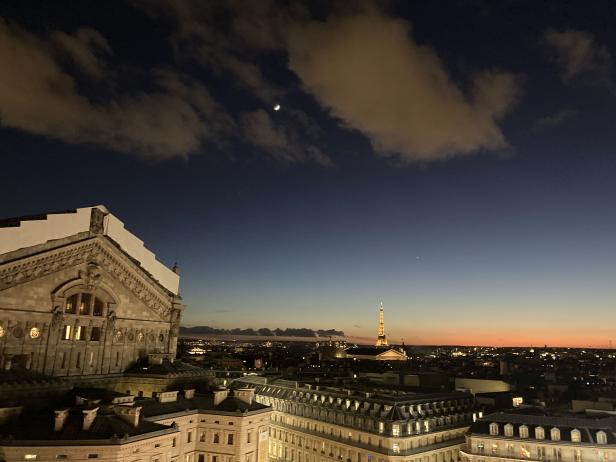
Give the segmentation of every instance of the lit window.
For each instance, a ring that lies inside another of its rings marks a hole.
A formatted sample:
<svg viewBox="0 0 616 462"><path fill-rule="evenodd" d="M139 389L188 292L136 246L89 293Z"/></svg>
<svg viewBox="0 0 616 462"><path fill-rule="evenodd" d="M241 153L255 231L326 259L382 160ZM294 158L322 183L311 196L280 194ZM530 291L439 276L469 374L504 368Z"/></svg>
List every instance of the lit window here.
<svg viewBox="0 0 616 462"><path fill-rule="evenodd" d="M510 437L514 436L513 435L513 425L511 424L506 424L504 427L504 432L505 436Z"/></svg>
<svg viewBox="0 0 616 462"><path fill-rule="evenodd" d="M83 326L76 326L75 331L75 340L80 340L78 341L85 340L85 327Z"/></svg>
<svg viewBox="0 0 616 462"><path fill-rule="evenodd" d="M571 441L574 442L581 442L581 434L579 430L575 429L574 428L571 432Z"/></svg>
<svg viewBox="0 0 616 462"><path fill-rule="evenodd" d="M63 329L62 335L62 339L65 340L70 340L71 338L72 325L65 325Z"/></svg>
<svg viewBox="0 0 616 462"><path fill-rule="evenodd" d="M528 438L529 436L529 431L528 426L524 425L521 425L519 428L519 434L520 438Z"/></svg>
<svg viewBox="0 0 616 462"><path fill-rule="evenodd" d="M78 294L75 294L67 298L65 306L65 313L71 314L75 314L78 300Z"/></svg>
<svg viewBox="0 0 616 462"><path fill-rule="evenodd" d="M393 446L393 451L394 453L398 453L400 452L400 448L398 443L394 443Z"/></svg>
<svg viewBox="0 0 616 462"><path fill-rule="evenodd" d="M37 454L25 454L24 457L25 460L36 460L37 458Z"/></svg>
<svg viewBox="0 0 616 462"><path fill-rule="evenodd" d="M490 424L489 429L490 435L498 435L499 433L499 427L497 423L494 422Z"/></svg>
<svg viewBox="0 0 616 462"><path fill-rule="evenodd" d="M102 316L103 314L104 305L102 301L98 298L95 298L94 301L93 309L93 313L91 313L95 316Z"/></svg>
<svg viewBox="0 0 616 462"><path fill-rule="evenodd" d="M539 440L543 440L545 437L545 432L543 427L539 426L535 428L535 438Z"/></svg>
<svg viewBox="0 0 616 462"><path fill-rule="evenodd" d="M596 434L596 440L597 444L607 444L607 436L605 432L603 431L598 431Z"/></svg>
<svg viewBox="0 0 616 462"><path fill-rule="evenodd" d="M557 428L552 428L550 433L551 435L551 440L554 441L560 441L561 437L560 434L560 430Z"/></svg>
<svg viewBox="0 0 616 462"><path fill-rule="evenodd" d="M383 422L379 422L378 429L379 433L383 433L384 431L384 424Z"/></svg>
<svg viewBox="0 0 616 462"><path fill-rule="evenodd" d="M399 424L393 424L392 427L392 435L397 437L398 436L400 435L400 428Z"/></svg>
<svg viewBox="0 0 616 462"><path fill-rule="evenodd" d="M88 293L82 293L79 305L79 314L82 315L88 315L90 312L90 307L92 300L92 295Z"/></svg>

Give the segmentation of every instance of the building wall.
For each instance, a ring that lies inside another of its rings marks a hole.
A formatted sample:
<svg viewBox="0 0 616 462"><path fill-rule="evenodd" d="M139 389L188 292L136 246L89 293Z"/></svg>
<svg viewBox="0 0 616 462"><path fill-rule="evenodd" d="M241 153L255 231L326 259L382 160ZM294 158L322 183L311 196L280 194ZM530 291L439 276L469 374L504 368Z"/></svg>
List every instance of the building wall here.
<svg viewBox="0 0 616 462"><path fill-rule="evenodd" d="M464 441L463 436L469 427L454 428L442 431L397 438L379 435L311 419L274 412L272 416L269 449L271 459L292 462L331 462L335 461L360 462L382 462L387 461L404 462L454 462L458 460L459 449Z"/></svg>

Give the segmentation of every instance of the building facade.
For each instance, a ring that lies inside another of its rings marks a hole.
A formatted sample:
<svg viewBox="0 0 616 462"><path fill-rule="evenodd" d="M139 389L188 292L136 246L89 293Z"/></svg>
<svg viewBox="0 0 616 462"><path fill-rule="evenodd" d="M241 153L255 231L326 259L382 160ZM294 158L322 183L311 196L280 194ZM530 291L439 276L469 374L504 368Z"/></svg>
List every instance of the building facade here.
<svg viewBox="0 0 616 462"><path fill-rule="evenodd" d="M235 381L232 385L255 388L256 401L273 408L271 426L269 452L272 460L290 462L453 462L458 460L459 449L464 442L464 435L471 423L481 415L472 396L460 392L429 394L399 394L394 392L375 395L357 390L308 385L278 379L268 382L264 377L245 377Z"/></svg>
<svg viewBox="0 0 616 462"><path fill-rule="evenodd" d="M140 358L153 354L171 358L175 356L179 324L184 307L179 296L179 276L159 262L137 237L125 230L123 224L102 205L61 213L4 220L0 221L0 365L3 370L27 370L48 376L91 376L120 373Z"/></svg>
<svg viewBox="0 0 616 462"><path fill-rule="evenodd" d="M466 442L461 451L462 462L544 461L557 462L606 462L616 460L616 417L610 415L592 414L579 416L561 415L546 415L542 413L523 410L519 412L503 412L486 415L472 426L466 437Z"/></svg>

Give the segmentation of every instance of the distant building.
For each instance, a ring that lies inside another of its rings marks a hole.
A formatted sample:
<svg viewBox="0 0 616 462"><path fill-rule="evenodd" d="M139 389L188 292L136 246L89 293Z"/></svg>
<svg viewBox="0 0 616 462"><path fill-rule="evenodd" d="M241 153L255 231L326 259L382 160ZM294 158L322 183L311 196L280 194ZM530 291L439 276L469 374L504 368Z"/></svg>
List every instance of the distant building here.
<svg viewBox="0 0 616 462"><path fill-rule="evenodd" d="M462 462L509 461L552 461L575 462L616 460L616 417L596 415L592 416L550 415L537 411L525 410L521 412L503 412L486 415L473 424L466 437L466 442L461 451Z"/></svg>
<svg viewBox="0 0 616 462"><path fill-rule="evenodd" d="M406 461L429 462L452 462L458 460L459 449L464 442L464 435L474 420L482 416L471 394L457 392L443 393L403 393L398 391L384 392L381 387L378 395L358 389L331 387L279 379L252 376L237 379L230 385L244 388L251 387L255 389L255 400L273 408L269 449L271 460L294 462L399 462Z"/></svg>
<svg viewBox="0 0 616 462"><path fill-rule="evenodd" d="M360 360L396 361L401 360L408 360L407 354L402 351L394 348L372 347L353 347L345 350L345 357Z"/></svg>

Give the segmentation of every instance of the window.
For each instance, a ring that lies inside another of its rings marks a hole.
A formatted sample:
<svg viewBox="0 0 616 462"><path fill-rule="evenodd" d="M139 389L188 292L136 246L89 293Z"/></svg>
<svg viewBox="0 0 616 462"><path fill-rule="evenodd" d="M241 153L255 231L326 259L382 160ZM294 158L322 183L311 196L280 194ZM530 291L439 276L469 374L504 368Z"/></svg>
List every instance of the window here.
<svg viewBox="0 0 616 462"><path fill-rule="evenodd" d="M95 326L91 328L90 337L90 341L100 341L101 335L101 328L96 326Z"/></svg>
<svg viewBox="0 0 616 462"><path fill-rule="evenodd" d="M69 340L71 339L72 327L71 325L65 325L63 328L62 335L62 339L65 340Z"/></svg>
<svg viewBox="0 0 616 462"><path fill-rule="evenodd" d="M201 432L199 437L199 441L201 442L205 442L206 441L205 432Z"/></svg>
<svg viewBox="0 0 616 462"><path fill-rule="evenodd" d="M530 458L530 452L527 446L523 445L520 448L520 456L527 459Z"/></svg>
<svg viewBox="0 0 616 462"><path fill-rule="evenodd" d="M78 300L78 294L74 294L67 298L65 306L65 313L70 314L75 314Z"/></svg>
<svg viewBox="0 0 616 462"><path fill-rule="evenodd" d="M172 447L176 447L176 438L173 438L172 441Z"/></svg>
<svg viewBox="0 0 616 462"><path fill-rule="evenodd" d="M98 454L88 454L88 459L91 459L98 458Z"/></svg>
<svg viewBox="0 0 616 462"><path fill-rule="evenodd" d="M120 364L120 352L118 352L120 351L116 352L116 364L115 364L117 368Z"/></svg>
<svg viewBox="0 0 616 462"><path fill-rule="evenodd" d="M528 426L524 425L521 425L519 428L519 434L520 438L528 438L529 434L529 431Z"/></svg>
<svg viewBox="0 0 616 462"><path fill-rule="evenodd" d="M89 315L90 311L90 307L92 300L92 295L88 293L82 293L79 305L79 310L78 314L83 315Z"/></svg>
<svg viewBox="0 0 616 462"><path fill-rule="evenodd" d="M94 301L92 314L94 315L92 316L103 316L103 312L104 306L103 302L98 298L95 298Z"/></svg>
<svg viewBox="0 0 616 462"><path fill-rule="evenodd" d="M395 453L399 453L400 451L400 447L398 443L394 443L393 446L393 452Z"/></svg>
<svg viewBox="0 0 616 462"><path fill-rule="evenodd" d="M560 441L560 430L557 428L552 428L550 432L552 442L553 441Z"/></svg>
<svg viewBox="0 0 616 462"><path fill-rule="evenodd" d="M56 457L56 459L66 459L69 457L65 454L57 454Z"/></svg>
<svg viewBox="0 0 616 462"><path fill-rule="evenodd" d="M580 449L576 449L574 452L574 458L575 462L581 462L582 458L581 450Z"/></svg>
<svg viewBox="0 0 616 462"><path fill-rule="evenodd" d="M60 368L63 369L66 367L66 354L65 352L61 352L60 355L61 360L60 361Z"/></svg>
<svg viewBox="0 0 616 462"><path fill-rule="evenodd" d="M396 436L394 437L400 436L400 428L399 424L393 424L392 427L392 436Z"/></svg>
<svg viewBox="0 0 616 462"><path fill-rule="evenodd" d="M247 443L251 443L252 432L249 431L247 434ZM300 443L301 445L301 440Z"/></svg>
<svg viewBox="0 0 616 462"><path fill-rule="evenodd" d="M483 454L484 452L485 446L484 448L484 443L483 441L479 441L478 443L477 441L477 449L478 453Z"/></svg>
<svg viewBox="0 0 616 462"><path fill-rule="evenodd" d="M204 454L199 454L198 457L198 462L205 462L205 458Z"/></svg>
<svg viewBox="0 0 616 462"><path fill-rule="evenodd" d="M219 443L220 441L220 437L218 433L215 433L213 436L213 443Z"/></svg>
<svg viewBox="0 0 616 462"><path fill-rule="evenodd" d="M544 460L545 458L545 448L540 446L538 447L537 448L537 458L540 460Z"/></svg>
<svg viewBox="0 0 616 462"><path fill-rule="evenodd" d="M192 439L192 431L189 431L187 434L187 443L191 443Z"/></svg>
<svg viewBox="0 0 616 462"><path fill-rule="evenodd" d="M553 451L553 456L554 460L559 461L562 459L562 455L561 448L554 448Z"/></svg>
<svg viewBox="0 0 616 462"><path fill-rule="evenodd" d="M378 427L378 429L379 433L383 433L384 431L384 424L383 422L379 422Z"/></svg>
<svg viewBox="0 0 616 462"><path fill-rule="evenodd" d="M607 436L605 432L603 431L598 431L596 434L596 440L597 444L607 444Z"/></svg>
<svg viewBox="0 0 616 462"><path fill-rule="evenodd" d="M541 440L545 439L545 431L543 427L539 426L535 428L535 438L539 440Z"/></svg>
<svg viewBox="0 0 616 462"><path fill-rule="evenodd" d="M227 437L227 444L229 445L233 445L234 443L234 436L233 434L229 434Z"/></svg>
<svg viewBox="0 0 616 462"><path fill-rule="evenodd" d="M81 352L77 352L75 364L75 366L77 369L81 368Z"/></svg>
<svg viewBox="0 0 616 462"><path fill-rule="evenodd" d="M581 434L579 430L575 429L574 429L572 430L571 431L571 441L574 442L578 443L581 442Z"/></svg>
<svg viewBox="0 0 616 462"><path fill-rule="evenodd" d="M494 422L489 425L489 431L490 435L498 435L499 433L499 427L497 423Z"/></svg>
<svg viewBox="0 0 616 462"><path fill-rule="evenodd" d="M76 326L75 331L75 335L74 339L80 341L85 340L85 333L86 329L85 326Z"/></svg>
<svg viewBox="0 0 616 462"><path fill-rule="evenodd" d="M37 459L37 455L35 454L25 454L24 457L25 460L35 460Z"/></svg>
<svg viewBox="0 0 616 462"><path fill-rule="evenodd" d="M505 436L510 437L514 436L513 435L513 425L508 423L504 427L504 432Z"/></svg>
<svg viewBox="0 0 616 462"><path fill-rule="evenodd" d="M492 455L496 455L498 452L498 444L492 444L491 447L491 451Z"/></svg>

